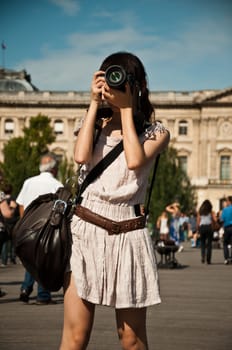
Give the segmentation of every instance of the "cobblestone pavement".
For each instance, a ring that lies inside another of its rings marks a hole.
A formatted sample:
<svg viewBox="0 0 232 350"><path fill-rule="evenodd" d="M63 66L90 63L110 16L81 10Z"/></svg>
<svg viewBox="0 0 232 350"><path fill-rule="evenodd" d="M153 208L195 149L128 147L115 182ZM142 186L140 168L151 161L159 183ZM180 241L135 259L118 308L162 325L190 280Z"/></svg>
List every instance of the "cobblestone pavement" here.
<svg viewBox="0 0 232 350"><path fill-rule="evenodd" d="M224 266L222 249L213 249L212 265L200 264L200 249L190 248L190 243L185 243L183 252L175 254L181 267L173 269L159 269L162 304L148 309L148 322L147 322L150 350L232 350L232 264ZM62 290L53 294L53 299L57 301L56 305L39 306L35 304L36 291L34 291L29 304L24 304L18 300L20 287L25 272L21 264L0 267L0 287L6 292L5 296L0 298L0 313L1 317L0 328L0 350L58 350L61 335L63 312L63 299ZM120 347L115 329L114 309L104 307L97 307L94 326L88 350L118 350ZM158 262L161 257L157 254Z"/></svg>

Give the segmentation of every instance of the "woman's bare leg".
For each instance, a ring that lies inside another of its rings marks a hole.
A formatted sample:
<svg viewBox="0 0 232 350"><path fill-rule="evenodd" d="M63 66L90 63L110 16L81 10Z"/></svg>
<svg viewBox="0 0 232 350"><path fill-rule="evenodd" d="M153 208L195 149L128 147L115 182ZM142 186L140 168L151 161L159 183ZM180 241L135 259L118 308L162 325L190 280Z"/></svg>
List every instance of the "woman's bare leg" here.
<svg viewBox="0 0 232 350"><path fill-rule="evenodd" d="M92 328L94 317L95 305L84 300L80 298L77 294L75 283L71 273L68 273L65 280L64 309L64 320L62 340L60 346L60 350L82 350L86 349L88 344Z"/></svg>
<svg viewBox="0 0 232 350"><path fill-rule="evenodd" d="M121 342L122 348L124 350L148 350L147 336L146 331L146 308L130 308L128 309L116 309L116 318L119 338Z"/></svg>

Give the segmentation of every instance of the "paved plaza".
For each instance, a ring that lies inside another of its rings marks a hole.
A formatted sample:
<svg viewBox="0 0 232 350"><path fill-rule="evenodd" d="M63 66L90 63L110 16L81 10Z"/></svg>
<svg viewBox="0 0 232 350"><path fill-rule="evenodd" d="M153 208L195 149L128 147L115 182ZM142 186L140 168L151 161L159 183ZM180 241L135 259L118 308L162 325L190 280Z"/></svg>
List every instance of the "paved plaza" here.
<svg viewBox="0 0 232 350"><path fill-rule="evenodd" d="M186 242L184 251L175 255L182 268L170 269L159 268L162 304L148 309L148 331L150 350L232 350L232 264L224 266L222 249L213 249L212 265L201 264L199 249L191 248L190 244ZM22 265L18 264L0 268L0 286L7 294L0 299L0 313L1 317L0 328L0 350L58 350L61 335L63 311L63 299L62 290L53 294L53 299L57 301L56 305L39 306L35 304L36 292L34 291L29 304L24 304L18 300L20 287L24 272ZM114 310L106 307L97 307L94 326L88 350L121 350L115 330ZM158 252L157 259L161 260Z"/></svg>

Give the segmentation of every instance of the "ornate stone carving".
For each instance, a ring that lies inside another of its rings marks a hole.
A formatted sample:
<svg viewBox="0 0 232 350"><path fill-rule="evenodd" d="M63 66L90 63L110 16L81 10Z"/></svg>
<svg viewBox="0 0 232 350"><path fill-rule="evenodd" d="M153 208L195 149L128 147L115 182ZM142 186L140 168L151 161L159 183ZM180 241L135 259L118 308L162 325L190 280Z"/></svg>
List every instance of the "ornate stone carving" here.
<svg viewBox="0 0 232 350"><path fill-rule="evenodd" d="M230 122L226 121L222 123L220 129L220 135L223 137L231 137L232 135L232 124Z"/></svg>

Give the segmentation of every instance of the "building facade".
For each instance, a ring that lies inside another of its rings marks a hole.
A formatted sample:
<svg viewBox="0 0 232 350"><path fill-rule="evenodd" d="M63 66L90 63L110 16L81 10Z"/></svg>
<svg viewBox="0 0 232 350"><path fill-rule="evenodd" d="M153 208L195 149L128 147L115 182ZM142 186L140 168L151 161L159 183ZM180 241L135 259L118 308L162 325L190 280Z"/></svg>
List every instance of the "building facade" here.
<svg viewBox="0 0 232 350"><path fill-rule="evenodd" d="M183 168L185 169L197 191L198 206L206 199L210 199L216 212L220 209L222 200L225 196L232 195L232 92L232 88L221 90L217 90L189 92L174 92L156 93L152 94L152 99L156 112L156 118L162 121L169 129L171 133L171 143L178 153L179 160Z"/></svg>
<svg viewBox="0 0 232 350"><path fill-rule="evenodd" d="M171 132L171 144L177 151L180 164L186 171L196 189L199 206L204 199L210 199L216 211L220 210L220 203L225 196L232 194L232 88L221 90L209 90L189 92L151 92L150 98L155 110L155 118L161 121ZM90 100L90 94L86 92L78 92L72 91L64 92L40 91L34 87L31 89L11 88L8 92L4 87L1 92L1 75L0 78L0 161L4 161L2 151L4 144L12 137L22 136L23 127L29 125L30 118L41 114L49 117L56 136L56 140L49 149L60 156L65 156L72 161L75 140L74 131L84 116Z"/></svg>

